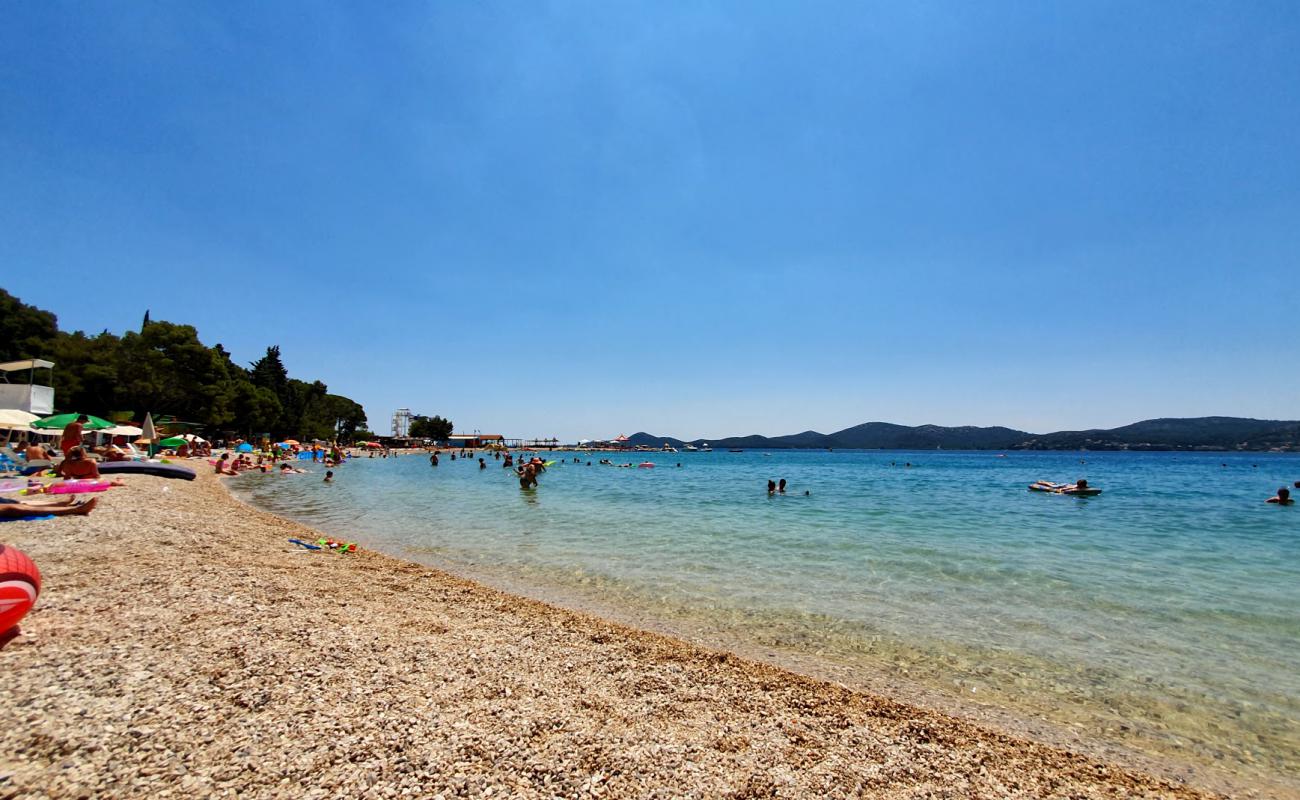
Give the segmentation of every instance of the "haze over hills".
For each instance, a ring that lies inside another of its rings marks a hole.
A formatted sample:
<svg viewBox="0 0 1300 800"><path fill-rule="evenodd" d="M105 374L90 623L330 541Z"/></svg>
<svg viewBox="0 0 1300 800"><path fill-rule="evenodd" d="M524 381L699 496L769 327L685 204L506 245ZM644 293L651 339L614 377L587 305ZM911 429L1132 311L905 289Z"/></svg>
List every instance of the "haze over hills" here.
<svg viewBox="0 0 1300 800"><path fill-rule="evenodd" d="M829 434L812 431L773 437L759 435L687 440L639 432L629 437L630 444L660 447L666 442L680 449L687 444L700 445L707 442L716 449L729 448L945 449L960 450L1189 450L1300 451L1300 421L1280 421L1216 416L1193 418L1163 418L1147 420L1112 429L1096 429L1038 434L1001 427L948 427L933 425L907 426L882 422L868 422Z"/></svg>

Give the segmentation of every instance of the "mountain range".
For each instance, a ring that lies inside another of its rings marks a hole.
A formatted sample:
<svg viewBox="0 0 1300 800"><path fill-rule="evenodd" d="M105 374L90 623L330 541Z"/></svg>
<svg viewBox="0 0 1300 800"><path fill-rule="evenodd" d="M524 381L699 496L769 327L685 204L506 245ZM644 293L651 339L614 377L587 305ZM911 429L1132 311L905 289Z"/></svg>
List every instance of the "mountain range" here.
<svg viewBox="0 0 1300 800"><path fill-rule="evenodd" d="M1187 450L1300 451L1300 421L1281 421L1217 416L1213 417L1151 419L1112 429L1095 429L1038 434L1001 427L948 427L933 425L907 426L882 422L868 422L828 434L812 431L773 437L759 435L687 440L639 432L627 438L630 444L660 448L665 442L681 450L687 444L699 446L706 442L715 449L746 449L809 448L858 449L1043 450Z"/></svg>

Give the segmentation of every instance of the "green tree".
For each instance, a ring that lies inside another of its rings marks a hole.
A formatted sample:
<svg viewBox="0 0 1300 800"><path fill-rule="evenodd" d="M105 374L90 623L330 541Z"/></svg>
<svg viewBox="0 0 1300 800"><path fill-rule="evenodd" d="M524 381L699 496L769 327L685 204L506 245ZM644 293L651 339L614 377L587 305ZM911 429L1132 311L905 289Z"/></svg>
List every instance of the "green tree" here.
<svg viewBox="0 0 1300 800"><path fill-rule="evenodd" d="M122 394L119 390L118 362L120 357L120 338L106 331L92 337L78 331L71 333L60 333L51 340L46 351L49 357L56 365L53 375L56 402L60 408L102 415L110 410L124 408Z"/></svg>
<svg viewBox="0 0 1300 800"><path fill-rule="evenodd" d="M412 437L439 440L446 440L455 430L452 422L439 416L432 416L416 415L412 418L409 433Z"/></svg>
<svg viewBox="0 0 1300 800"><path fill-rule="evenodd" d="M221 417L221 401L225 394L225 384L229 379L221 359L215 351L203 345L193 327L162 321L153 321L139 332L127 332L121 339L117 371L119 397L124 404L142 416L146 411L167 413L189 421L210 422Z"/></svg>
<svg viewBox="0 0 1300 800"><path fill-rule="evenodd" d="M0 361L48 357L50 344L57 334L57 318L53 313L25 304L4 290L0 288Z"/></svg>

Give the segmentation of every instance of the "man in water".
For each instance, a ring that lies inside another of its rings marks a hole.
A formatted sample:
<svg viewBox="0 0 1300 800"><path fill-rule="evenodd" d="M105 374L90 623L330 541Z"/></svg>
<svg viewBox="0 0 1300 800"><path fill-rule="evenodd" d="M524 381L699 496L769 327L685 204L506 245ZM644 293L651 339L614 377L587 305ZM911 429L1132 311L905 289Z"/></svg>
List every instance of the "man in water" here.
<svg viewBox="0 0 1300 800"><path fill-rule="evenodd" d="M787 483L786 479L782 478L779 482L778 487L778 494L785 494L786 490Z"/></svg>
<svg viewBox="0 0 1300 800"><path fill-rule="evenodd" d="M478 460L480 469L486 469L486 464L484 458L480 457Z"/></svg>
<svg viewBox="0 0 1300 800"><path fill-rule="evenodd" d="M332 470L327 470L323 482L332 483L334 474Z"/></svg>
<svg viewBox="0 0 1300 800"><path fill-rule="evenodd" d="M1283 505L1290 505L1294 503L1290 496L1290 490L1285 487L1278 488L1278 490L1276 495L1265 502L1269 503Z"/></svg>
<svg viewBox="0 0 1300 800"><path fill-rule="evenodd" d="M776 484L774 480L769 479L767 483L767 492L769 496L773 496L776 492Z"/></svg>

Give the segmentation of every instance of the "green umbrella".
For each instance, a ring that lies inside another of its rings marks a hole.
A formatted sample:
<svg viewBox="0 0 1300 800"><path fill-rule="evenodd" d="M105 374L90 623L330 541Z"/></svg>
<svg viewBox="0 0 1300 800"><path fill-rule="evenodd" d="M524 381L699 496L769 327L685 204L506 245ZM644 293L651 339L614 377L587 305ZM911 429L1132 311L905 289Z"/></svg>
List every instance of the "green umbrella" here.
<svg viewBox="0 0 1300 800"><path fill-rule="evenodd" d="M173 437L167 438L158 443L160 447L178 447L182 445L187 444L187 440L180 436L175 436Z"/></svg>
<svg viewBox="0 0 1300 800"><path fill-rule="evenodd" d="M40 419L31 423L31 427L40 429L61 430L78 418L78 413L67 413ZM88 415L88 420L83 425L83 429L89 431L106 429L114 427L114 423L92 415Z"/></svg>

